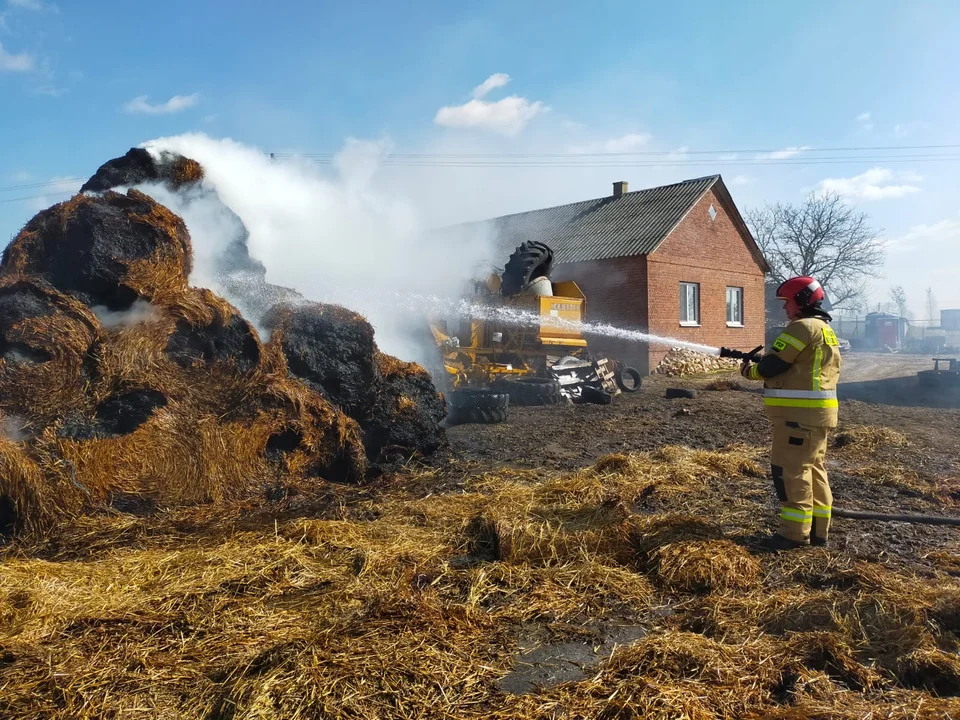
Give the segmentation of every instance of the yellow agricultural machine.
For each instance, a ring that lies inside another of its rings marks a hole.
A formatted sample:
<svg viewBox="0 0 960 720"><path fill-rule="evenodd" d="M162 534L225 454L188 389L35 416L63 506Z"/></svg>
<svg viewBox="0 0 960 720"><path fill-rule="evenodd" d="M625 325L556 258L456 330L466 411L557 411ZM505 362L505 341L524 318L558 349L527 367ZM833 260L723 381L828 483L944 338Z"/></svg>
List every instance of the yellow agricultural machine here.
<svg viewBox="0 0 960 720"><path fill-rule="evenodd" d="M494 273L472 284L472 292L461 298L456 318L432 320L431 327L433 337L442 353L445 372L454 391L450 398L453 409L474 408L475 412L458 412L472 422L497 422L506 410L506 404L490 396L508 396L512 405L539 405L554 404L566 398L574 402L606 403L622 390L633 391L640 387L640 375L632 368L615 367L608 359L593 359L581 330L585 317L586 299L576 282L551 282L552 250L542 243L528 242L519 246L511 256L502 274ZM486 408L487 413L479 412L476 405L504 404L502 408Z"/></svg>

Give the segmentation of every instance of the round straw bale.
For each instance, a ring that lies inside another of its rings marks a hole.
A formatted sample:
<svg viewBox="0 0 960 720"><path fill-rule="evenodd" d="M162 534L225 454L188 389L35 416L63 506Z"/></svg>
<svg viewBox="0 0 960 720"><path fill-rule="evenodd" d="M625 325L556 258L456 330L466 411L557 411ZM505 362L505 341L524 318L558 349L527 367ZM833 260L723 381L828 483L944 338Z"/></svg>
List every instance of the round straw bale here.
<svg viewBox="0 0 960 720"><path fill-rule="evenodd" d="M380 378L375 358L376 348L373 328L367 320L358 314L339 306L311 302L298 305L279 305L269 310L262 323L273 332L271 340L283 349L291 373L311 385L352 417L362 422L367 417L376 399L376 386Z"/></svg>
<svg viewBox="0 0 960 720"><path fill-rule="evenodd" d="M707 592L751 589L759 585L760 567L758 561L743 548L727 540L693 541L671 543L656 550L652 557L658 578L672 589L693 592Z"/></svg>
<svg viewBox="0 0 960 720"><path fill-rule="evenodd" d="M143 193L131 189L124 195L109 191L101 196L76 195L73 199L53 206L35 216L14 239L4 252L1 266L5 271L38 275L63 292L74 295L90 306L100 305L114 311L128 309L139 296L148 299L185 291L192 264L192 252L188 231L182 219Z"/></svg>
<svg viewBox="0 0 960 720"><path fill-rule="evenodd" d="M391 462L415 454L430 455L446 442L445 431L440 425L447 413L445 398L436 389L428 372L418 364L404 362L383 353L377 353L375 359L379 379L376 401L362 423L364 442L368 456L374 462Z"/></svg>
<svg viewBox="0 0 960 720"><path fill-rule="evenodd" d="M102 339L102 330L95 316L81 303L56 291L41 281L8 276L0 278L0 410L23 416L42 426L67 412L83 407L86 402L85 390L90 378L90 353Z"/></svg>
<svg viewBox="0 0 960 720"><path fill-rule="evenodd" d="M198 162L174 153L165 152L155 155L143 148L132 148L125 155L107 161L97 171L81 188L80 192L102 192L119 187L129 187L148 182L164 182L174 191L185 185L200 181L204 175L203 169Z"/></svg>
<svg viewBox="0 0 960 720"><path fill-rule="evenodd" d="M249 372L259 365L262 350L259 338L253 326L238 313L231 305L207 289L190 290L184 299L191 302L166 307L174 314L180 316L173 331L169 336L165 350L167 355L183 368L199 363L209 363L220 362L232 364L241 372Z"/></svg>

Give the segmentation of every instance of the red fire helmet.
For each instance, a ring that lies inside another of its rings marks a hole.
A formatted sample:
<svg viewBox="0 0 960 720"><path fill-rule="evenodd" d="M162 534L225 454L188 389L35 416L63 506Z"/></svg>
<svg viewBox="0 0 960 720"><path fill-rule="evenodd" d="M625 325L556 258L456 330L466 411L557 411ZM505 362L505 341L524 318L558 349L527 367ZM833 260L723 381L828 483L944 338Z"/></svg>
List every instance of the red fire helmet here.
<svg viewBox="0 0 960 720"><path fill-rule="evenodd" d="M777 299L792 301L800 308L811 308L825 299L825 293L819 282L812 277L802 276L789 279L779 286L776 293Z"/></svg>

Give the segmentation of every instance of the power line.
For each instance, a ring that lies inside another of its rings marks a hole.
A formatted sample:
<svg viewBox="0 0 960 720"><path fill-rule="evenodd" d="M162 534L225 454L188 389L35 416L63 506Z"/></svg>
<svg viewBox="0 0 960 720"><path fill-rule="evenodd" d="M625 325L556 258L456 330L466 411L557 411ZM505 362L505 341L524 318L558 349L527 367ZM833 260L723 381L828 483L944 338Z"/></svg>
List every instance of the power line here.
<svg viewBox="0 0 960 720"><path fill-rule="evenodd" d="M38 188L62 185L73 184L79 182L83 182L85 178L64 178L61 179L35 183L0 187L0 191L12 191Z"/></svg>
<svg viewBox="0 0 960 720"><path fill-rule="evenodd" d="M616 151L541 153L391 153L388 157L437 159L444 158L562 158L595 157L656 156L725 154L764 155L847 152L922 150L943 150L960 148L960 144L942 144L938 145L861 146L822 148L795 147L761 150L753 149L632 151ZM280 158L293 157L316 158L334 158L339 153L295 153L273 152L269 156Z"/></svg>

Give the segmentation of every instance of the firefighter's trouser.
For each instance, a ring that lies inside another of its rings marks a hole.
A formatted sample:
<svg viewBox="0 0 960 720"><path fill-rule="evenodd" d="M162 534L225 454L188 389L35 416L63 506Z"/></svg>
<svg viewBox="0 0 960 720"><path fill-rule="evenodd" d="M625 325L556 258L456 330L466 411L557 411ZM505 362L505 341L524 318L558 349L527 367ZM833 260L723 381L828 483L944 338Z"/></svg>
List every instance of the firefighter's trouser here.
<svg viewBox="0 0 960 720"><path fill-rule="evenodd" d="M832 497L825 464L828 428L804 425L777 418L774 422L771 460L773 481L781 507L779 534L793 541L805 542L812 536L827 539L831 519Z"/></svg>

